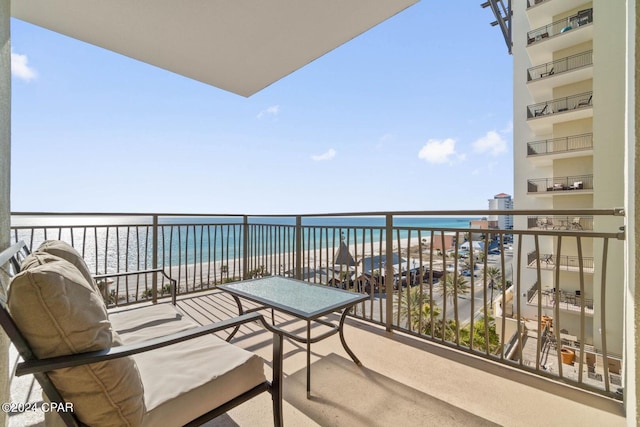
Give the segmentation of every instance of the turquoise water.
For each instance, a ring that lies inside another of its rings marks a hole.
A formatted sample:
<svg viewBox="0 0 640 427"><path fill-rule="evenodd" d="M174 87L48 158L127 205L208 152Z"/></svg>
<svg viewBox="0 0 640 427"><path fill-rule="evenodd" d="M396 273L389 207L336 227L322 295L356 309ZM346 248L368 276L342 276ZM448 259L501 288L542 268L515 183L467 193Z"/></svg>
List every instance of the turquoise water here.
<svg viewBox="0 0 640 427"><path fill-rule="evenodd" d="M186 256L187 264L193 261L202 245L201 257L208 259L221 260L241 257L243 252L243 225L235 221L222 223L218 220L202 226L202 219L198 218L189 219L181 218L179 222L177 218L164 223L165 248L171 248L171 255L165 250L165 260L174 264L184 260L175 258L179 246L185 248L181 255ZM334 248L339 246L341 237L350 245L354 244L377 247L384 237L385 218L381 217L322 217L318 218L303 218L303 250ZM295 248L295 218L255 218L249 221L250 227L249 240L253 255L265 252L293 252ZM453 229L468 228L471 220L476 218L438 218L413 217L394 219L394 240L407 238L410 232L413 238L418 238L417 228L424 229L420 237L429 237L429 229ZM215 249L211 254L208 250L210 242Z"/></svg>
<svg viewBox="0 0 640 427"><path fill-rule="evenodd" d="M27 222L22 218L12 223L13 227L28 226L29 228L13 230L17 240L23 239L36 248L44 239L61 239L73 244L98 272L122 271L125 267L132 270L149 267L152 257L152 228L148 217L106 217L93 218L93 225L84 217L62 217L36 218ZM160 263L166 265L179 265L237 259L243 257L244 243L242 217L162 217L160 221L158 256ZM303 250L324 249L333 250L339 246L342 236L349 245L355 244L378 248L384 237L385 217L303 217L302 221L303 231ZM251 257L272 253L290 253L295 251L295 217L251 217L248 238ZM394 243L398 239L406 239L410 232L413 238L419 237L416 228L424 229L421 238L429 237L429 229L457 229L469 227L469 221L477 218L441 217L394 217Z"/></svg>

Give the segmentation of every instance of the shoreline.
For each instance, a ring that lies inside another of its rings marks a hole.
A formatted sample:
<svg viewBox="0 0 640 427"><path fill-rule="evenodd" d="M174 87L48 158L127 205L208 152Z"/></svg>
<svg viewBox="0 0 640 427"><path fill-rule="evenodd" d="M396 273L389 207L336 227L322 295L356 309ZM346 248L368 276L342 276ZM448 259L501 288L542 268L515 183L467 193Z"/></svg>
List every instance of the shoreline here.
<svg viewBox="0 0 640 427"><path fill-rule="evenodd" d="M244 264L242 258L230 258L222 260L205 260L177 265L167 265L163 267L166 274L175 279L180 290L190 291L204 289L209 289L228 280L238 280L242 278ZM399 254L403 261L403 270L419 267L420 259L418 251L423 250L422 266L429 269L430 238L416 237L402 239L399 246L396 240L393 245L393 254ZM264 265L264 275L286 275L295 269L295 253L288 252L283 254L256 255L249 259L248 271L255 271L259 274ZM302 261L303 271L324 272L336 272L343 271L340 265L333 263L339 248L330 248L331 252L324 248L302 251ZM137 279L129 275L128 286L125 278L116 279L110 288L120 295L119 300L126 299L124 289L125 285L131 299L143 301L147 299L139 296L152 286L151 274L150 277ZM357 264L350 268L342 266L357 276L364 273L361 261L365 258L384 255L384 245L380 251L380 244L373 248L369 244L363 249L361 244L351 244L347 248ZM433 255L433 269L444 266L442 256ZM168 280L162 276L158 276L158 286L159 292ZM302 278L320 284L320 280L312 280L315 275L310 278Z"/></svg>

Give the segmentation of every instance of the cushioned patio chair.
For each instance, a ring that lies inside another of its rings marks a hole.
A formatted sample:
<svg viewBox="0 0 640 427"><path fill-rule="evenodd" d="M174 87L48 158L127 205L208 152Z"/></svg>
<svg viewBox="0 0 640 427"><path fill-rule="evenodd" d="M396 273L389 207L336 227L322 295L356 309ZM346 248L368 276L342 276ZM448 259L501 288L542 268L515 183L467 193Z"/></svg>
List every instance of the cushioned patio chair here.
<svg viewBox="0 0 640 427"><path fill-rule="evenodd" d="M579 217L574 217L571 224L571 228L575 230L583 230L583 228L580 222L581 218Z"/></svg>
<svg viewBox="0 0 640 427"><path fill-rule="evenodd" d="M589 106L591 105L591 103L593 95L592 95L587 99L583 99L578 102L575 108L577 108Z"/></svg>
<svg viewBox="0 0 640 427"><path fill-rule="evenodd" d="M24 242L19 242L0 253L0 271L12 278L9 283L2 277L3 293L0 297L0 324L24 360L16 366L15 375L33 374L42 387L45 401L58 411L45 413L46 425L139 426L158 426L201 425L253 397L266 391L272 395L274 425L282 426L282 334L257 313L247 314L203 327L187 319L171 304L150 305L115 314L109 314L101 295L82 259L70 246L59 242L48 242L29 255ZM257 322L273 333L272 380L267 380L264 373L264 361L258 356L215 337L213 333L248 323Z"/></svg>
<svg viewBox="0 0 640 427"><path fill-rule="evenodd" d="M548 107L548 104L546 104L543 108L534 112L534 117L542 116L546 114L546 111Z"/></svg>

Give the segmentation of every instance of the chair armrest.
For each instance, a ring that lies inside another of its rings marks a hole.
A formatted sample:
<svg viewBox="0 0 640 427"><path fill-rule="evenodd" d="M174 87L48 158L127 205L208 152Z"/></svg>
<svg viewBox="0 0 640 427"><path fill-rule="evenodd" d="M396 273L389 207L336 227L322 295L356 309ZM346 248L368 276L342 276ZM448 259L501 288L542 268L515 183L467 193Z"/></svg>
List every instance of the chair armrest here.
<svg viewBox="0 0 640 427"><path fill-rule="evenodd" d="M107 361L137 354L157 349L199 337L254 321L260 321L264 327L282 339L283 332L265 321L263 316L258 313L249 313L209 325L205 325L184 331L138 343L101 350L49 358L26 361L19 363L16 368L15 374L19 376L36 373L41 373L64 368ZM279 351L282 357L282 346Z"/></svg>
<svg viewBox="0 0 640 427"><path fill-rule="evenodd" d="M164 270L163 268L157 268L155 269L149 269L143 270L122 272L116 273L110 273L95 275L93 276L94 280L106 279L107 278L122 277L134 275L141 275L155 273L161 273L164 277L170 281L172 290L172 302L174 306L176 305L177 285L177 281L169 276Z"/></svg>

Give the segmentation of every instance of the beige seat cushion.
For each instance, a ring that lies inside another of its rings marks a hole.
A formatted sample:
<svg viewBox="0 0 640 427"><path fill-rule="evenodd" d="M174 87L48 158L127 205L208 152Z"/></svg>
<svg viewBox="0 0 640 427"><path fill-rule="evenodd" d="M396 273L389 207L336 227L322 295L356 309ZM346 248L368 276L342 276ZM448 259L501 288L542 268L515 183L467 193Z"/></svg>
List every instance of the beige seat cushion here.
<svg viewBox="0 0 640 427"><path fill-rule="evenodd" d="M265 381L263 359L253 354L211 335L198 338L146 353L135 355L145 391L145 405L148 411L144 418L143 426L180 426L208 412L212 409ZM118 331L125 344L131 344L194 328L200 325L182 315L172 304L167 303L128 310L109 314L114 330Z"/></svg>
<svg viewBox="0 0 640 427"><path fill-rule="evenodd" d="M117 332L125 344L131 344L148 340L187 330L198 326L196 323L183 316L172 304L167 303L141 307L137 307L122 311L109 313L109 318L111 322L113 330Z"/></svg>
<svg viewBox="0 0 640 427"><path fill-rule="evenodd" d="M38 247L37 251L45 252L61 258L73 264L82 274L90 285L97 291L100 296L102 296L84 259L72 246L65 242L60 240L46 240Z"/></svg>
<svg viewBox="0 0 640 427"><path fill-rule="evenodd" d="M139 368L145 390L145 403L147 410L143 422L143 426L181 426L262 383L266 380L264 373L264 362L260 357L211 335L202 337L134 356Z"/></svg>
<svg viewBox="0 0 640 427"><path fill-rule="evenodd" d="M8 305L13 319L38 358L45 358L108 348L119 344L119 337L112 330L102 299L78 269L68 261L35 251L23 263L23 271L14 277L9 288ZM50 378L66 401L73 402L75 415L85 424L105 426L135 426L140 424L145 411L142 381L134 360L130 357L111 361L57 370L49 373Z"/></svg>

